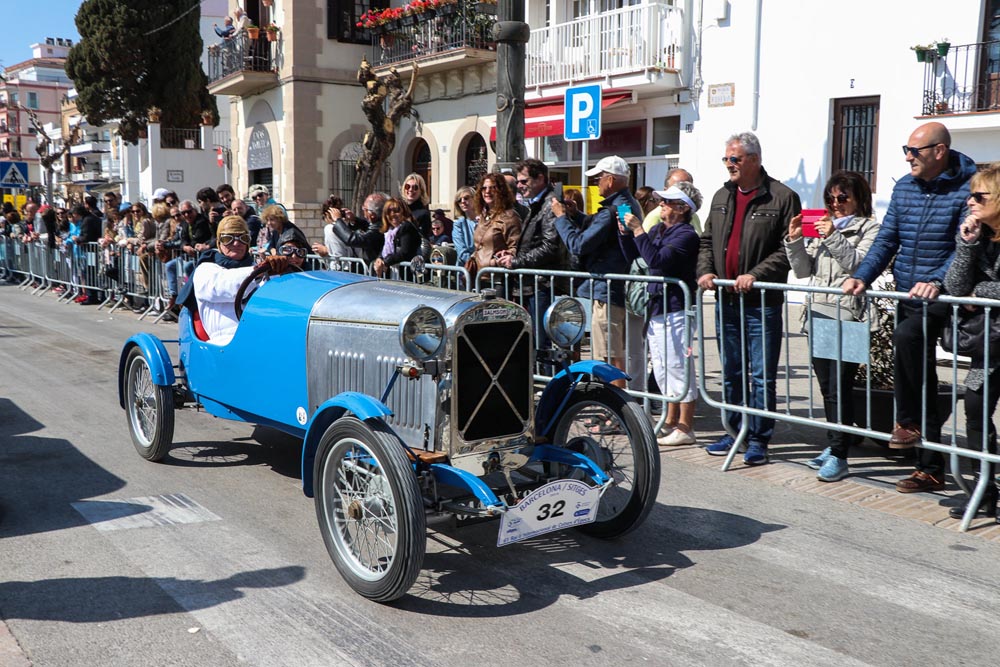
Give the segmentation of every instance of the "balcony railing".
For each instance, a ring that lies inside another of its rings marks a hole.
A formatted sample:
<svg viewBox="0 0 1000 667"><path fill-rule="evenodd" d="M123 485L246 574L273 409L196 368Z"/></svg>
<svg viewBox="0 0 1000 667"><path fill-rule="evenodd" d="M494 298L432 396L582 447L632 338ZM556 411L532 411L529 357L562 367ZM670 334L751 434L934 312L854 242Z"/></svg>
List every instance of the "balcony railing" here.
<svg viewBox="0 0 1000 667"><path fill-rule="evenodd" d="M201 131L198 129L176 128L161 128L160 133L160 147L163 149L201 149Z"/></svg>
<svg viewBox="0 0 1000 667"><path fill-rule="evenodd" d="M496 50L491 33L497 16L477 12L475 2L458 2L440 6L437 11L431 10L407 16L372 29L373 65L381 66L434 57L462 49Z"/></svg>
<svg viewBox="0 0 1000 667"><path fill-rule="evenodd" d="M928 52L924 75L922 115L971 113L1000 111L1000 40L962 45L952 45L943 56L934 51Z"/></svg>
<svg viewBox="0 0 1000 667"><path fill-rule="evenodd" d="M212 94L244 95L258 92L277 83L278 60L280 59L280 41L272 42L265 38L265 31L261 30L259 39L250 39L246 32L238 33L235 37L208 47L208 67L209 89Z"/></svg>
<svg viewBox="0 0 1000 667"><path fill-rule="evenodd" d="M683 33L683 15L681 9L656 2L649 3L621 8L532 31L527 47L526 87L535 87L561 84L590 79L647 72L672 72L681 68L680 46Z"/></svg>

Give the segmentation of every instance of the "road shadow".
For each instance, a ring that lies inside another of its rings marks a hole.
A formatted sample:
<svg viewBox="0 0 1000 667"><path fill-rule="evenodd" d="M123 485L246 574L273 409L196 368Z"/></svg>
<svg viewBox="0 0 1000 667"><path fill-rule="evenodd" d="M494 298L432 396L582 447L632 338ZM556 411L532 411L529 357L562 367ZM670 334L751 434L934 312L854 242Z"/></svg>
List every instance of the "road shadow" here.
<svg viewBox="0 0 1000 667"><path fill-rule="evenodd" d="M194 441L175 443L161 463L172 466L205 468L241 466L266 466L283 476L295 479L301 479L301 467L302 439L284 433L275 429L257 425L250 437L224 441Z"/></svg>
<svg viewBox="0 0 1000 667"><path fill-rule="evenodd" d="M755 542L763 535L786 527L778 524L767 524L731 513L699 508L656 504L641 528L618 540L604 541L573 531L554 533L502 548L496 547L497 523L430 533L431 547L443 547L426 555L422 572L409 594L395 603L399 608L428 615L481 618L511 616L536 611L554 603L563 595L585 600L607 591L620 590L665 579L677 571L696 564L684 552L738 548ZM589 570L584 577L573 573L581 565Z"/></svg>
<svg viewBox="0 0 1000 667"><path fill-rule="evenodd" d="M73 502L109 494L124 487L125 482L88 458L67 440L29 435L45 427L9 399L0 397L0 538L39 533L84 525L88 523L72 506ZM149 508L121 503L119 509L126 514L140 513Z"/></svg>
<svg viewBox="0 0 1000 667"><path fill-rule="evenodd" d="M212 607L244 597L243 588L273 588L290 585L303 579L305 571L300 565L238 573L220 580L181 579L170 577L130 577L122 576L46 579L38 581L13 581L0 583L0 614L5 620L16 619L86 623L117 621L123 619L186 612Z"/></svg>

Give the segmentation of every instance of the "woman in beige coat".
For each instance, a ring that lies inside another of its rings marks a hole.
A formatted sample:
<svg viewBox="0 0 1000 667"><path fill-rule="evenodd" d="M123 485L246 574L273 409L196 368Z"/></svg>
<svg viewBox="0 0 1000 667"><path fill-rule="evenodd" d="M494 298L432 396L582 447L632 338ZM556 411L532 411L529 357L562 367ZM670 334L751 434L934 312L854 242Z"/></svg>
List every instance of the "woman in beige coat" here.
<svg viewBox="0 0 1000 667"><path fill-rule="evenodd" d="M873 215L871 190L865 177L855 172L839 171L831 176L824 189L826 215L815 223L819 238L811 238L807 244L803 232L801 213L790 221L784 247L796 278L810 278L810 286L839 287L858 267L877 236L880 226ZM823 397L827 422L854 425L853 403L849 394L858 367L857 363L841 361L839 377L837 361L813 356L812 361ZM817 457L807 463L818 471L818 480L831 482L840 480L848 474L847 455L854 436L828 429L827 438L829 446ZM811 308L813 318L839 318L843 321L861 320L865 316L862 298L827 294L814 294ZM849 400L838 400L838 381L842 392Z"/></svg>
<svg viewBox="0 0 1000 667"><path fill-rule="evenodd" d="M521 232L521 221L513 207L514 196L503 177L498 174L488 173L482 176L477 186L474 201L475 211L479 219L473 234L474 248L472 256L476 261L476 269L498 266L497 258L506 254L515 255Z"/></svg>

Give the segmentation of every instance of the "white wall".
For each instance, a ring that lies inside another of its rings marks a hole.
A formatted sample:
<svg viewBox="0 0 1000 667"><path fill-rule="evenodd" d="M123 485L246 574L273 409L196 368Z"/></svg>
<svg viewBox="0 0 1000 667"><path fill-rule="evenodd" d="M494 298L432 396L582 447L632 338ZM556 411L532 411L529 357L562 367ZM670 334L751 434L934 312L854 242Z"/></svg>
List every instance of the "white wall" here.
<svg viewBox="0 0 1000 667"><path fill-rule="evenodd" d="M756 133L761 141L764 165L770 175L798 191L805 207L822 207L822 188L830 172L833 98L880 95L876 204L880 216L884 214L894 181L908 171L900 148L914 128L928 119L914 118L921 112L924 65L916 61L911 45L949 38L953 45L977 42L980 29L981 0L952 4L947 11L933 0L911 0L905 3L852 0L824 4L794 0L768 0L762 3L759 104ZM751 128L753 113L754 36L756 3L750 0L731 2L728 21L710 21L708 9L718 3L707 0L703 36L702 95L682 114L681 165L691 170L708 201L727 176L720 161L727 136ZM955 146L980 162L1000 158L1000 138L983 127L1000 127L1000 119L975 119L976 131L954 131ZM708 108L707 85L735 82L735 106ZM686 134L683 129L686 122L694 122L694 131Z"/></svg>

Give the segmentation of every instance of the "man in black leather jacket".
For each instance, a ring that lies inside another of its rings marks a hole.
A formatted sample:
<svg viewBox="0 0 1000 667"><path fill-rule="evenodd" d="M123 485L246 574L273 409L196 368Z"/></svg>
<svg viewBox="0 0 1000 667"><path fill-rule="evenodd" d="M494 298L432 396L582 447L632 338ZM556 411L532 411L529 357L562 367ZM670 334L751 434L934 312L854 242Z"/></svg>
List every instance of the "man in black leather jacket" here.
<svg viewBox="0 0 1000 667"><path fill-rule="evenodd" d="M550 206L556 196L548 177L548 167L538 159L529 158L518 163L515 168L518 190L527 203L527 211L522 222L522 233L515 253L503 251L497 262L506 269L564 270L566 253L554 223L555 217ZM518 283L518 290L522 303L533 318L538 349L548 349L549 341L542 325L542 317L553 299L549 280L536 279L532 276L523 276Z"/></svg>

